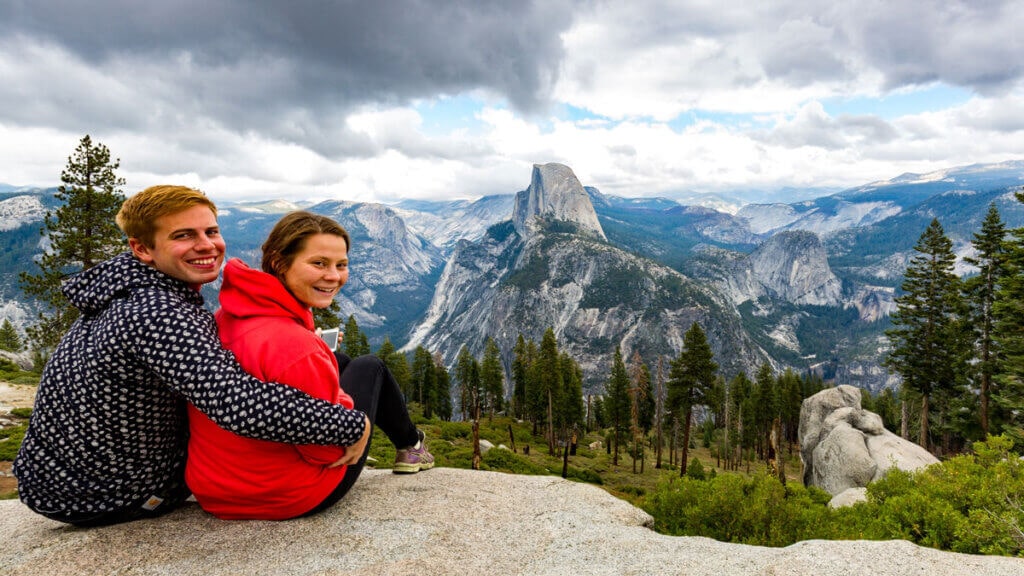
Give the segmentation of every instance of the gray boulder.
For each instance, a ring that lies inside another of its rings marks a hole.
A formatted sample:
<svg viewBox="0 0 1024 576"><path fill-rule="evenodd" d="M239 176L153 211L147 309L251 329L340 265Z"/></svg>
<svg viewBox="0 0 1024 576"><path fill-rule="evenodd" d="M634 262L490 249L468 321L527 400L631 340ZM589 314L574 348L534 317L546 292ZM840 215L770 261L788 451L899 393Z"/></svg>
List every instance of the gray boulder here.
<svg viewBox="0 0 1024 576"><path fill-rule="evenodd" d="M954 576L965 574L999 576L1024 575L1024 559L977 556L943 552L902 541L804 541L782 549L733 544L697 537L673 537L652 532L650 515L594 486L550 476L529 476L440 468L414 475L394 475L386 470L368 470L348 495L332 509L312 517L282 522L216 520L192 504L161 518L101 528L79 529L43 519L16 501L0 501L0 573L5 576L105 574L131 574L136 576L299 575L398 575L421 574L456 575L673 575L706 576L771 574L833 576L852 574Z"/></svg>
<svg viewBox="0 0 1024 576"><path fill-rule="evenodd" d="M904 470L916 470L938 462L937 458L921 447L900 437L885 429L879 415L861 408L861 390L853 386L843 385L824 390L804 400L801 410L799 432L804 485L817 486L836 496L854 488L863 488L870 482L880 479L894 466ZM843 502L848 502L852 499L847 494Z"/></svg>

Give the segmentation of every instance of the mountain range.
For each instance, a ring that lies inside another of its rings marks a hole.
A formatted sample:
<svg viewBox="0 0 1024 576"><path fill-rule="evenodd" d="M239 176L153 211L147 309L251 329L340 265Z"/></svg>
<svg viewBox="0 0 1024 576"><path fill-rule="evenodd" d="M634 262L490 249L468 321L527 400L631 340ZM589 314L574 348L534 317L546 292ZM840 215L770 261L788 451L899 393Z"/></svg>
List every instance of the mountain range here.
<svg viewBox="0 0 1024 576"><path fill-rule="evenodd" d="M1024 226L1024 206L1013 196L1024 181L1024 160L968 166L922 175L910 174L795 203L748 204L731 213L661 198L621 198L584 186L567 165L534 165L528 186L517 193L454 201L406 201L391 205L335 200L313 204L286 201L224 204L218 217L231 255L255 263L263 240L280 215L300 207L338 219L353 236L351 278L339 298L342 319L353 313L373 344L388 337L405 351L423 345L451 364L463 345L479 357L487 337L495 338L507 366L518 335L538 341L549 326L554 329L560 347L579 361L588 391L599 391L607 377L613 352L618 345L627 359L638 351L654 371L658 360L677 356L685 332L695 322L701 323L726 378L769 361L777 369L814 370L833 380L875 390L895 382L881 366L889 314L913 246L932 218L939 218L960 257L972 254L971 238L994 201L1008 227ZM18 289L17 272L32 269L32 257L42 249L39 232L44 211L54 205L53 190L0 188L0 312L21 327L35 314ZM206 289L208 302L215 307L216 284ZM970 273L970 266L959 264L960 273Z"/></svg>

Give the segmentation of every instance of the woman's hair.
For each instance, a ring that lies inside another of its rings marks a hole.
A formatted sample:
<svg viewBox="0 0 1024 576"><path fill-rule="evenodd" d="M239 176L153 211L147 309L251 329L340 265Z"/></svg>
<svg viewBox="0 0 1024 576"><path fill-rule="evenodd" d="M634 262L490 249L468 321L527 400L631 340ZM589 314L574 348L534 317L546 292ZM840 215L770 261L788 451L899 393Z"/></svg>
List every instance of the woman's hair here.
<svg viewBox="0 0 1024 576"><path fill-rule="evenodd" d="M340 224L328 217L304 211L295 211L286 215L278 221L262 246L262 258L261 267L263 271L281 278L291 266L297 254L302 251L308 238L317 234L328 234L342 237L345 241L347 250L351 248L350 235Z"/></svg>
<svg viewBox="0 0 1024 576"><path fill-rule="evenodd" d="M149 248L153 248L155 244L156 220L160 217L181 212L194 206L200 205L208 207L216 217L217 211L215 204L200 191L183 186L171 185L156 185L141 191L124 201L115 219L118 226L129 238L136 238Z"/></svg>

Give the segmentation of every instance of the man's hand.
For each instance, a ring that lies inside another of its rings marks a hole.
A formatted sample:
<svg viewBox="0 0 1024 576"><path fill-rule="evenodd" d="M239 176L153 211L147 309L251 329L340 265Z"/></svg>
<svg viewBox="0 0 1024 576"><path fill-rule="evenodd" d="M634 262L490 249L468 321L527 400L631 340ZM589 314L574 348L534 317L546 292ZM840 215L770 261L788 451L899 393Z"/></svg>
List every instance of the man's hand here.
<svg viewBox="0 0 1024 576"><path fill-rule="evenodd" d="M328 466L330 469L338 466L354 464L358 462L366 448L372 434L372 426L368 417L365 417L365 425L363 435L355 444L345 447L345 454L339 460Z"/></svg>

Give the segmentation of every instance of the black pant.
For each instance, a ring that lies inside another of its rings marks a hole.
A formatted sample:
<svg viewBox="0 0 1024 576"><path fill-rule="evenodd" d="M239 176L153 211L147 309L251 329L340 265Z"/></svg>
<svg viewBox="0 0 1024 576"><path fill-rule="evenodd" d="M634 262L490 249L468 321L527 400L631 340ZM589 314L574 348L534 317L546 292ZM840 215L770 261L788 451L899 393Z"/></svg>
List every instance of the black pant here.
<svg viewBox="0 0 1024 576"><path fill-rule="evenodd" d="M398 449L415 445L419 440L417 429L409 417L404 397L397 383L384 362L374 355L364 355L353 360L343 353L335 352L339 367L339 382L341 389L353 398L355 408L366 413L371 423L381 429ZM333 492L321 503L303 516L313 514L329 508L340 500L356 482L364 466L370 447L368 441L364 452L357 463L349 465L344 476Z"/></svg>

